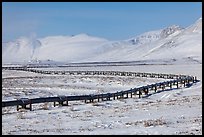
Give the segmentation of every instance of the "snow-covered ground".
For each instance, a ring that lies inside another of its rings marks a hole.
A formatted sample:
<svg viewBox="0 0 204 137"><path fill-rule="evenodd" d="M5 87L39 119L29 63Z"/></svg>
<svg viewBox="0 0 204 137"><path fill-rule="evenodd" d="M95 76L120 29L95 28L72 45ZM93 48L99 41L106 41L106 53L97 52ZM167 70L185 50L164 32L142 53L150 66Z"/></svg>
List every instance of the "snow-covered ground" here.
<svg viewBox="0 0 204 137"><path fill-rule="evenodd" d="M201 81L188 88L183 88L161 92L139 99L138 97L100 102L96 102L87 104L82 101L70 102L68 106L53 107L53 103L37 104L33 104L33 111L26 110L16 111L16 107L10 107L2 108L2 134L42 134L40 135L49 134L92 134L173 134L202 134L202 64L176 64L172 65L146 65L124 66L77 67L62 68L60 69L77 70L113 70L124 71L147 72L161 73L182 74L197 76L197 78ZM31 98L39 96L51 96L65 94L85 94L102 92L105 93L106 91L111 92L133 88L143 84L154 83L158 81L163 81L163 79L151 79L127 77L99 76L70 76L46 75L24 72L2 70L2 100L8 100L24 96Z"/></svg>
<svg viewBox="0 0 204 137"><path fill-rule="evenodd" d="M4 72L3 71L2 92L2 99L5 100L10 100L29 96L29 98L35 98L48 96L73 95L93 94L97 94L127 90L131 88L138 87L144 85L151 84L164 81L166 79L159 79L141 78L118 76L119 77L109 76L86 76L80 75L82 76L64 75L44 75L46 76L40 75L36 76L36 74L32 76L32 73L29 77L29 72L23 72L28 75L27 76L23 75L24 76L22 77L16 75L14 78L7 74L10 72L14 72L18 74L18 71L12 70L8 70ZM22 75L22 71L20 74Z"/></svg>

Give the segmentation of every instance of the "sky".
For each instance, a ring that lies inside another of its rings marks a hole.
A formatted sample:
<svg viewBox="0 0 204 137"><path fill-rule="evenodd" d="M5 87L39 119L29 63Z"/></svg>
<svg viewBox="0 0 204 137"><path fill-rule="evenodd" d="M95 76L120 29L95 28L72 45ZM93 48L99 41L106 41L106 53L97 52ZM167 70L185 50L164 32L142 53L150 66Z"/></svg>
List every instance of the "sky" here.
<svg viewBox="0 0 204 137"><path fill-rule="evenodd" d="M131 38L148 31L157 30L173 25L179 25L182 27L186 27L192 24L202 16L202 2L2 2L2 41L5 42L14 40L22 36L28 36L34 35L38 38L42 38L47 36L66 35L76 35L81 33L85 33L92 36L101 37L110 40L123 40Z"/></svg>

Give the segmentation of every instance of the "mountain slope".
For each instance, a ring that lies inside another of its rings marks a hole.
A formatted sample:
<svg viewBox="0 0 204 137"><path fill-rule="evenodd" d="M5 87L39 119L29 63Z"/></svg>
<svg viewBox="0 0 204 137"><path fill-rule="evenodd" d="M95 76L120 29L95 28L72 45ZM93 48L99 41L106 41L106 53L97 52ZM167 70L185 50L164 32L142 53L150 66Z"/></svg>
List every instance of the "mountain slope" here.
<svg viewBox="0 0 204 137"><path fill-rule="evenodd" d="M50 36L45 38L39 39L35 39L35 40L24 37L20 38L13 42L5 43L3 47L3 62L27 62L31 60L52 60L62 62L70 62L75 60L79 60L89 56L92 54L94 54L96 50L100 49L100 45L105 43L108 42L106 39L89 36L86 34L78 34L80 35L72 36Z"/></svg>
<svg viewBox="0 0 204 137"><path fill-rule="evenodd" d="M35 39L24 37L22 37L13 42L4 43L3 45L2 54L2 62L26 62L31 59L32 59L35 53L38 49L42 46L40 41Z"/></svg>
<svg viewBox="0 0 204 137"><path fill-rule="evenodd" d="M98 60L103 61L124 61L147 60L162 60L167 61L167 60L171 61L173 60L188 61L192 61L194 60L200 63L202 62L202 19L199 19L196 23L184 29L180 27L174 25L170 27L164 28L163 30L155 31L149 32L151 33L145 33L134 39L130 39L129 42L135 42L131 45L125 45L127 46L122 45L116 49L109 50L109 51L102 54L98 55L91 59L89 60L94 61ZM145 37L146 41L145 42L142 38L142 42L138 42L143 35L147 34ZM153 41L151 36L156 36L158 37L153 37ZM138 44L134 45L136 40ZM152 33L152 32L156 32L156 34ZM139 44L142 43L143 41L143 44Z"/></svg>
<svg viewBox="0 0 204 137"><path fill-rule="evenodd" d="M195 59L199 61L200 62L202 62L202 19L199 19L196 23L185 29L176 35L172 36L168 40L164 39L161 43L158 43L159 46L149 51L144 55L142 57L146 59L157 58L157 59L162 57L165 58L185 59Z"/></svg>

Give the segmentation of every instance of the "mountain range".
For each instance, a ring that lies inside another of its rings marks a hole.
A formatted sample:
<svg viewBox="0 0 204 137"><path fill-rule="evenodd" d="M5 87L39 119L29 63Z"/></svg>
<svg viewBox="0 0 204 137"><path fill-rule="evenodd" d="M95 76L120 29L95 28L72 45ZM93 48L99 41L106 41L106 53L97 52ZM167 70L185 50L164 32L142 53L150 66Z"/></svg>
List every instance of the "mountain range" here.
<svg viewBox="0 0 204 137"><path fill-rule="evenodd" d="M173 62L178 63L182 62L187 63L198 63L202 64L202 18L199 18L195 23L185 28L181 27L177 25L174 25L158 30L149 31L137 36L124 40L114 41L110 41L106 39L92 36L88 35L84 33L76 35L68 36L49 36L44 38L26 37L21 37L13 41L2 43L2 63L25 63L62 62L66 63L89 62L109 62L132 61L148 61Z"/></svg>

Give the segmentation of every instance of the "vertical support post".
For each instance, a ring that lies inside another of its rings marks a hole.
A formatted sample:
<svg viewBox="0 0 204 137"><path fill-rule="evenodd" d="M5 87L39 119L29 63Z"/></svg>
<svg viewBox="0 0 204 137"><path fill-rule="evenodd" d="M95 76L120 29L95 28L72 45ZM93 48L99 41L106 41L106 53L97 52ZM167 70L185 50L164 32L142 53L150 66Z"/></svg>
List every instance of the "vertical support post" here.
<svg viewBox="0 0 204 137"><path fill-rule="evenodd" d="M59 101L59 106L64 106L62 104L64 103L61 101Z"/></svg>
<svg viewBox="0 0 204 137"><path fill-rule="evenodd" d="M148 94L149 90L148 86L145 93L147 96Z"/></svg>
<svg viewBox="0 0 204 137"><path fill-rule="evenodd" d="M163 91L165 89L165 85L163 83L162 88Z"/></svg>
<svg viewBox="0 0 204 137"><path fill-rule="evenodd" d="M121 94L122 100L124 96L124 92L122 90Z"/></svg>
<svg viewBox="0 0 204 137"><path fill-rule="evenodd" d="M24 103L22 106L23 109L26 109L26 105Z"/></svg>
<svg viewBox="0 0 204 137"><path fill-rule="evenodd" d="M30 111L32 111L32 103L30 99L29 102L30 107L29 105L30 108Z"/></svg>
<svg viewBox="0 0 204 137"><path fill-rule="evenodd" d="M111 94L109 92L108 96L108 100L110 100L110 98Z"/></svg>
<svg viewBox="0 0 204 137"><path fill-rule="evenodd" d="M131 87L131 99L132 97L132 92L133 92Z"/></svg>
<svg viewBox="0 0 204 137"><path fill-rule="evenodd" d="M179 88L178 84L178 80L176 84L177 86L177 88Z"/></svg>
<svg viewBox="0 0 204 137"><path fill-rule="evenodd" d="M68 107L68 98L66 96L66 104Z"/></svg>
<svg viewBox="0 0 204 137"><path fill-rule="evenodd" d="M99 95L97 97L98 99L98 103L100 100L99 99Z"/></svg>
<svg viewBox="0 0 204 137"><path fill-rule="evenodd" d="M126 94L126 95L128 99L128 90Z"/></svg>
<svg viewBox="0 0 204 137"><path fill-rule="evenodd" d="M190 84L190 80L188 78L187 80L187 84Z"/></svg>
<svg viewBox="0 0 204 137"><path fill-rule="evenodd" d="M139 99L141 95L141 91L139 89Z"/></svg>
<svg viewBox="0 0 204 137"><path fill-rule="evenodd" d="M104 101L103 97L103 93L102 96L102 101Z"/></svg>
<svg viewBox="0 0 204 137"><path fill-rule="evenodd" d="M194 84L197 80L197 77L195 75L193 82Z"/></svg>
<svg viewBox="0 0 204 137"><path fill-rule="evenodd" d="M143 92L145 93L146 96L146 88L143 88Z"/></svg>
<svg viewBox="0 0 204 137"><path fill-rule="evenodd" d="M94 98L91 99L92 103L94 102Z"/></svg>
<svg viewBox="0 0 204 137"><path fill-rule="evenodd" d="M157 85L155 85L155 92L157 92Z"/></svg>

